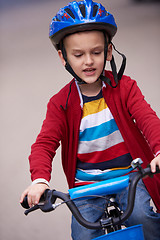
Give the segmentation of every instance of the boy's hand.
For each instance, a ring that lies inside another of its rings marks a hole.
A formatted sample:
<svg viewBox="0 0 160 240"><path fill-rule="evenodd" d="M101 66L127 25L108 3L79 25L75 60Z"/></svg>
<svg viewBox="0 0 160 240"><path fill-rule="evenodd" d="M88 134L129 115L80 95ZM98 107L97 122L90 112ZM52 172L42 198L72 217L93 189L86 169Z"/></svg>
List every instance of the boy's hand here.
<svg viewBox="0 0 160 240"><path fill-rule="evenodd" d="M38 204L41 196L47 188L48 189L49 189L48 185L47 185L44 183L36 183L38 184L31 185L23 192L20 199L20 203L22 203L24 199L24 198L27 194L28 198L28 203L31 208L34 205Z"/></svg>
<svg viewBox="0 0 160 240"><path fill-rule="evenodd" d="M153 173L156 172L156 166L158 166L160 170L160 154L152 160L150 164L151 166L151 170Z"/></svg>

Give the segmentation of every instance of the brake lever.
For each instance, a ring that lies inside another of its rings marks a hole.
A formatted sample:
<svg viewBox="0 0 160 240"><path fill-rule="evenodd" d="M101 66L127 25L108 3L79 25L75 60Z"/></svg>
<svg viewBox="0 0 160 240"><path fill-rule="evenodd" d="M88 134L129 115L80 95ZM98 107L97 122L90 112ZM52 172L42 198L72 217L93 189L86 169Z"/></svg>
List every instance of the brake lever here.
<svg viewBox="0 0 160 240"><path fill-rule="evenodd" d="M46 194L44 203L41 203L41 201L38 205L38 206L41 210L41 211L45 212L49 212L55 209L53 206L54 202L55 204L56 198L57 197L53 196L53 192L56 190L48 190Z"/></svg>
<svg viewBox="0 0 160 240"><path fill-rule="evenodd" d="M27 210L23 213L26 215L27 215L31 212L36 210L39 209L44 212L49 212L55 209L54 204L56 200L56 197L52 194L54 193L52 192L56 190L52 190L47 189L42 196L39 203L36 205L30 208L28 204L27 197L27 195L25 198L22 204L21 203L22 207L27 208Z"/></svg>
<svg viewBox="0 0 160 240"><path fill-rule="evenodd" d="M39 204L36 205L26 210L24 213L26 216L31 212L36 210L39 209Z"/></svg>

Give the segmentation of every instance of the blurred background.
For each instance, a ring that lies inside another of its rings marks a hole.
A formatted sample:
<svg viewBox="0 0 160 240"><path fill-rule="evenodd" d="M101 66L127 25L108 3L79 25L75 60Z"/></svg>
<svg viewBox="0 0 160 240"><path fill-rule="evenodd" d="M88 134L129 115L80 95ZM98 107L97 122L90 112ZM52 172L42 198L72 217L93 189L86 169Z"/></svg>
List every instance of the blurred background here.
<svg viewBox="0 0 160 240"><path fill-rule="evenodd" d="M64 69L48 37L49 23L60 7L62 7L69 2L65 0L14 0L0 0L0 111L1 115L0 120L0 172L1 191L0 210L0 240L21 240L36 239L40 240L45 239L49 240L54 239L59 240L66 239L70 239L70 219L71 215L68 209L63 206L54 212L46 214L39 211L32 213L27 217L22 213L24 212L19 203L19 199L22 192L31 183L29 171L28 156L30 153L30 147L40 130L42 122L45 117L46 109L47 104L51 96L58 92L72 78ZM101 0L102 4L115 16L118 27L118 31L116 36L113 41L119 51L123 52L127 57L127 65L125 74L137 80L138 84L147 100L160 118L160 95L159 59L160 49L159 45L160 33L160 2L148 0L135 1L131 0ZM67 184L61 168L60 153L59 148L53 164L53 170L51 183L51 187L58 190L67 191ZM116 60L119 66L121 59L115 54Z"/></svg>

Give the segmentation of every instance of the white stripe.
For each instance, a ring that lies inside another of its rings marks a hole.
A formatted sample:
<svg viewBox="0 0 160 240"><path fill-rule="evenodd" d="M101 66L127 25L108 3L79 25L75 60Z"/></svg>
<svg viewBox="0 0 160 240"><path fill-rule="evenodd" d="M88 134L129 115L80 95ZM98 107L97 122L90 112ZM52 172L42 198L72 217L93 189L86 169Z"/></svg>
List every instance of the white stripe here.
<svg viewBox="0 0 160 240"><path fill-rule="evenodd" d="M88 174L95 175L93 176L98 175L99 175L104 173L112 171L111 169L103 170L98 169L94 169L86 170L80 169L81 171L87 173Z"/></svg>
<svg viewBox="0 0 160 240"><path fill-rule="evenodd" d="M80 129L80 131L84 131L87 128L89 128L101 125L102 123L110 121L110 120L114 118L113 117L109 109L110 108L106 108L101 111L100 112L88 115L81 120Z"/></svg>
<svg viewBox="0 0 160 240"><path fill-rule="evenodd" d="M116 131L109 135L95 140L89 141L80 141L79 144L78 150L78 154L82 154L89 153L97 151L103 151L111 147L124 141L121 134L119 130Z"/></svg>
<svg viewBox="0 0 160 240"><path fill-rule="evenodd" d="M75 184L87 182L91 183L89 184L98 182L100 181L86 181L80 180L76 178L75 179Z"/></svg>

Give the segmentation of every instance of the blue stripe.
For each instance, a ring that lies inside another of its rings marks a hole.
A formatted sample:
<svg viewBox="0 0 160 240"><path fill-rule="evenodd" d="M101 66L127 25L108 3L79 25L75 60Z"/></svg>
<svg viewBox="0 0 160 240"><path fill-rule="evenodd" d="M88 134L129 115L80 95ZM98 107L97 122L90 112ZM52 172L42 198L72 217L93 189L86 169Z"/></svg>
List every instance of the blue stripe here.
<svg viewBox="0 0 160 240"><path fill-rule="evenodd" d="M84 181L100 181L109 179L117 177L119 177L128 173L132 171L133 169L134 168L130 168L128 169L123 169L115 170L111 170L111 171L96 175L90 174L89 174L78 169L77 168L76 175L76 179Z"/></svg>
<svg viewBox="0 0 160 240"><path fill-rule="evenodd" d="M82 133L81 131L79 135L79 140L82 141L90 141L95 140L99 138L101 138L105 136L109 135L118 130L118 127L114 119L112 119L109 121L101 124L101 125L85 129Z"/></svg>

